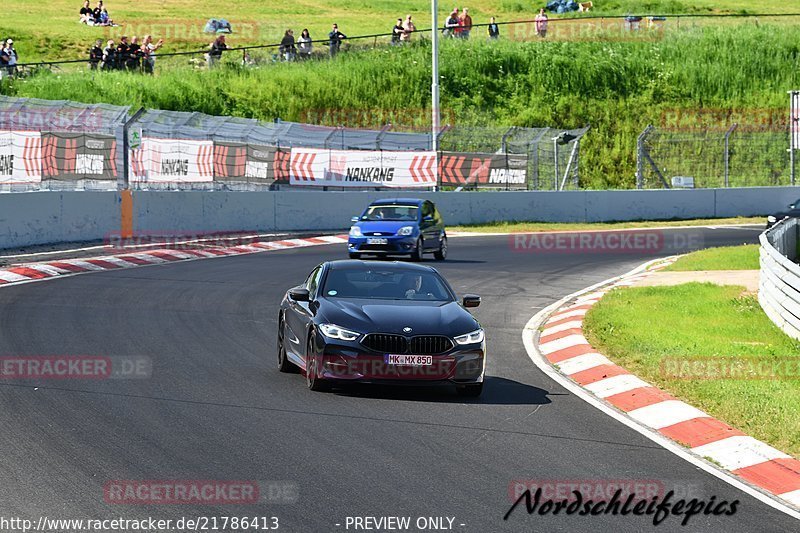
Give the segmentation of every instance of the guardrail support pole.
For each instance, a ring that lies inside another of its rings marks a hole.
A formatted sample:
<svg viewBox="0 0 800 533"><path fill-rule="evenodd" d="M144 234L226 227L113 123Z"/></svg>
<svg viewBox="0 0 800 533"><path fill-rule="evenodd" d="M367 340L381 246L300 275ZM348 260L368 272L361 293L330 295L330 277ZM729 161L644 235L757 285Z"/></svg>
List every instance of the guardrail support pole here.
<svg viewBox="0 0 800 533"><path fill-rule="evenodd" d="M729 188L729 166L730 158L729 141L731 134L735 131L738 126L738 123L734 123L727 131L724 138L724 187Z"/></svg>

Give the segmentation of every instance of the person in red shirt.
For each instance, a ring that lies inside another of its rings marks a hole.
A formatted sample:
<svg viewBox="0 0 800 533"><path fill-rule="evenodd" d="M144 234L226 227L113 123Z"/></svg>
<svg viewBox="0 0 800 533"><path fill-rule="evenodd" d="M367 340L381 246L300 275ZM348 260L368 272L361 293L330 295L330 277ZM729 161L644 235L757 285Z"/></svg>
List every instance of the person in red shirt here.
<svg viewBox="0 0 800 533"><path fill-rule="evenodd" d="M470 34L472 27L473 22L471 17L468 13L468 8L464 7L461 15L459 18L460 33L459 36L464 39L469 39Z"/></svg>

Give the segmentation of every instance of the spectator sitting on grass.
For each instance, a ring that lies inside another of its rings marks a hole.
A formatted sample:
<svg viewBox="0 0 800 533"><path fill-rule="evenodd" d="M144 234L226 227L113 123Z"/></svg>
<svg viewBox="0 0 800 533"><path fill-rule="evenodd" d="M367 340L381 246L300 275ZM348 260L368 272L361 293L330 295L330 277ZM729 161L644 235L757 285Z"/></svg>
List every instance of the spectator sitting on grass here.
<svg viewBox="0 0 800 533"><path fill-rule="evenodd" d="M338 26L335 22L330 33L329 31L329 38L330 56L333 57L339 52L341 45L342 40L348 38L343 33L339 31Z"/></svg>
<svg viewBox="0 0 800 533"><path fill-rule="evenodd" d="M293 30L287 29L283 38L281 42L280 48L280 52L283 59L288 62L294 61L296 53L295 39L293 35Z"/></svg>
<svg viewBox="0 0 800 533"><path fill-rule="evenodd" d="M312 39L308 29L303 29L300 38L298 39L299 55L300 59L309 59L311 56L313 47L312 43Z"/></svg>
<svg viewBox="0 0 800 533"><path fill-rule="evenodd" d="M445 24L445 28L443 32L443 36L452 38L455 37L458 31L459 23L458 10L454 9L450 14Z"/></svg>
<svg viewBox="0 0 800 533"><path fill-rule="evenodd" d="M488 26L488 34L490 39L499 39L499 27L495 21L494 15L490 20L490 24Z"/></svg>
<svg viewBox="0 0 800 533"><path fill-rule="evenodd" d="M97 39L95 43L89 52L89 66L90 70L97 70L99 66L103 59L104 52L102 46L102 39Z"/></svg>
<svg viewBox="0 0 800 533"><path fill-rule="evenodd" d="M105 26L116 26L110 18L108 12L106 8L103 8L100 14L100 17L96 25Z"/></svg>
<svg viewBox="0 0 800 533"><path fill-rule="evenodd" d="M411 41L411 37L413 32L417 30L412 20L412 15L408 14L404 23L403 24L403 32L400 37L401 42L407 43Z"/></svg>
<svg viewBox="0 0 800 533"><path fill-rule="evenodd" d="M224 35L219 35L210 45L209 51L206 55L208 68L211 69L215 67L221 59L223 51L227 49L228 47L226 43Z"/></svg>
<svg viewBox="0 0 800 533"><path fill-rule="evenodd" d="M101 14L103 10L103 2L99 1L97 5L92 11L92 16L94 20L96 25L100 22Z"/></svg>
<svg viewBox="0 0 800 533"><path fill-rule="evenodd" d="M83 5L79 12L80 16L79 22L89 25L94 25L93 11L90 7L90 3L89 0L86 0Z"/></svg>
<svg viewBox="0 0 800 533"><path fill-rule="evenodd" d="M396 45L400 44L401 37L404 33L403 20L400 18L398 18L395 25L392 30L391 41L391 45Z"/></svg>

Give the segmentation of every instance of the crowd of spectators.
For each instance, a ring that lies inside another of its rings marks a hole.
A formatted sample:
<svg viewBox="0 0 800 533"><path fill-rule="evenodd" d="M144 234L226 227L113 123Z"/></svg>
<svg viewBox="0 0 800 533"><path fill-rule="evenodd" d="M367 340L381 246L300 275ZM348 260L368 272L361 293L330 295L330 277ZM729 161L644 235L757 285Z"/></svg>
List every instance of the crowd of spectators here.
<svg viewBox="0 0 800 533"><path fill-rule="evenodd" d="M138 36L132 36L129 42L127 36L121 36L118 43L111 39L106 42L106 46L102 47L102 40L98 39L89 52L89 66L91 70L100 70L107 71L116 70L148 73L153 75L156 59L156 53L163 45L163 38L154 43L150 35L145 35L140 43Z"/></svg>
<svg viewBox="0 0 800 533"><path fill-rule="evenodd" d="M148 34L140 44L135 35L129 42L126 36L120 37L119 44L110 39L104 47L101 40L97 40L89 52L89 65L91 70L116 70L139 71L152 74L154 69L156 52L163 44L163 40L154 43ZM309 59L312 55L314 42L308 29L303 29L300 37L296 38L292 29L286 29L278 47L278 53L273 55L273 61L292 61ZM442 29L443 35L447 38L468 40L473 30L473 20L467 7L460 9L454 8L450 13ZM413 34L418 31L412 19L412 14L408 14L404 19L398 18L391 31L391 44L395 46L411 43ZM106 9L100 0L95 8L91 10L89 0L87 0L80 12L81 22L93 25L100 25L110 23ZM218 35L205 51L205 60L208 68L214 68L220 61L224 52L229 49L225 35ZM333 24L326 43L330 57L336 56L347 36L340 31L337 24ZM547 30L547 16L543 8L535 18L536 35L545 37ZM486 26L489 40L495 40L500 38L500 28L494 16ZM256 64L248 50L244 50L242 64L247 66ZM8 64L0 52L0 67Z"/></svg>
<svg viewBox="0 0 800 533"><path fill-rule="evenodd" d="M90 6L90 1L86 0L79 12L79 22L91 26L115 26L114 22L111 19L107 10L104 5L102 0L99 0L97 5L93 10Z"/></svg>

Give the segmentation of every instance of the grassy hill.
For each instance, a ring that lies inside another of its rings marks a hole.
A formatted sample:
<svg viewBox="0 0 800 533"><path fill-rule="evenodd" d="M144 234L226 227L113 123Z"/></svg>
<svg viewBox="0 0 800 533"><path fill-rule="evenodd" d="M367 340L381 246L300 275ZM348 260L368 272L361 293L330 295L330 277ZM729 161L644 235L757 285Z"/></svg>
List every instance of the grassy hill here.
<svg viewBox="0 0 800 533"><path fill-rule="evenodd" d="M683 22L681 27L661 34L621 38L599 34L587 39L552 39L523 42L472 40L468 42L444 42L441 56L442 98L445 121L463 125L579 127L589 123L594 127L581 146L582 186L594 188L630 187L634 181L636 137L647 124L662 124L677 112L738 116L744 125L754 117L787 116L787 90L800 88L800 29L795 20L746 19ZM228 67L211 72L193 67L188 58L160 58L154 78L117 73L61 72L0 85L0 92L11 95L99 102L250 117L378 127L392 114L400 118L392 123L422 127L429 121L430 47L419 39L414 46L343 53L333 61L266 65L256 69L238 67L240 56L231 52L224 61ZM235 10L250 11L249 17L285 26L306 27L320 37L334 18L350 35L384 29L397 14L397 5L423 19L426 2L407 0L403 2L342 0L338 2L311 1L231 4L229 14L200 1L153 2L141 0L136 9L158 4L163 19L197 13L196 21L224 14L236 24ZM665 11L708 9L716 2L698 1L627 2L597 0L598 13L642 10ZM519 1L484 1L473 10L476 23L495 9L517 20L530 14ZM101 29L80 27L70 15L63 22L70 38ZM760 11L765 2L726 2L726 9ZM145 21L147 10L127 15L133 20ZM81 57L75 50L61 51L61 56ZM46 39L68 38L56 30ZM195 47L209 39L198 32Z"/></svg>

